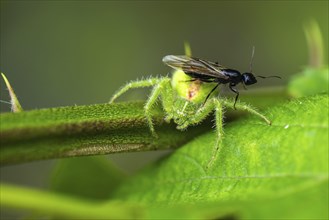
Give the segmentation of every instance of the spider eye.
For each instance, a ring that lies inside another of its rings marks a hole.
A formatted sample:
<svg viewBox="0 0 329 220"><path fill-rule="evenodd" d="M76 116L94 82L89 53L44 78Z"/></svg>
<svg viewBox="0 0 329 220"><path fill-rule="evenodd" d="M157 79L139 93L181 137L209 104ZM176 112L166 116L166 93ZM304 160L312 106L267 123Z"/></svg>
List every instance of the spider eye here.
<svg viewBox="0 0 329 220"><path fill-rule="evenodd" d="M242 76L244 84L247 85L255 84L257 81L255 77L252 73L243 73Z"/></svg>

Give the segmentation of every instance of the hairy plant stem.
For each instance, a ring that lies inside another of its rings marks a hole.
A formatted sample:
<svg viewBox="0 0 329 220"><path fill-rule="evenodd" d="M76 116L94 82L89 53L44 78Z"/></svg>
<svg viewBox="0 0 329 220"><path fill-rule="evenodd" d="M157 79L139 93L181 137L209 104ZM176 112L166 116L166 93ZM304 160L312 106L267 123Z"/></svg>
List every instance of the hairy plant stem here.
<svg viewBox="0 0 329 220"><path fill-rule="evenodd" d="M75 106L35 110L16 113L4 113L0 115L1 119L0 136L1 141L0 156L0 164L4 165L20 163L37 160L88 155L93 155L126 152L146 151L160 149L177 148L190 140L194 137L200 134L210 130L212 126L207 123L189 128L188 131L182 132L177 130L174 124L168 124L164 123L164 116L160 107L154 109L152 113L156 132L159 137L155 138L151 135L144 115L143 102L135 102L133 103L105 104L101 104L85 106ZM272 90L275 92L264 93L264 97L258 97L255 102L265 100L278 94L278 97L282 99L282 90ZM225 117L229 120L230 114ZM236 111L233 115L237 115Z"/></svg>

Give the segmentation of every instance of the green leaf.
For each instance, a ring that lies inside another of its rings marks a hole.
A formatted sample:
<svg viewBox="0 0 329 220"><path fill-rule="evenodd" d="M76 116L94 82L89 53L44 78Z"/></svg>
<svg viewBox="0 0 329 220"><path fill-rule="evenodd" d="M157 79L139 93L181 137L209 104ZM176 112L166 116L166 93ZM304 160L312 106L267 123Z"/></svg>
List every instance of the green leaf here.
<svg viewBox="0 0 329 220"><path fill-rule="evenodd" d="M163 123L163 114L160 108L155 108L152 114L159 138L153 138L150 134L149 128L145 119L143 103L134 103L102 104L83 106L77 106L35 110L16 113L10 113L0 114L1 123L0 132L1 143L0 154L0 165L26 162L36 160L55 158L114 153L121 152L142 151L160 149L174 148L180 146L196 135L208 130L201 126L194 127L191 132L183 135L177 130L173 124L166 124L160 127L157 127Z"/></svg>
<svg viewBox="0 0 329 220"><path fill-rule="evenodd" d="M288 87L288 91L291 96L296 97L300 97L318 94L321 93L329 93L329 72L328 67L322 67L320 68L306 68L300 73L294 75L289 83Z"/></svg>
<svg viewBox="0 0 329 220"><path fill-rule="evenodd" d="M143 215L142 209L138 205L125 203L118 201L112 201L105 204L91 200L84 200L66 196L56 193L46 192L34 189L14 186L6 184L1 184L1 192L0 197L1 205L6 207L17 208L35 211L37 211L43 214L56 216L56 219L115 219L122 218L126 219L137 218Z"/></svg>
<svg viewBox="0 0 329 220"><path fill-rule="evenodd" d="M107 203L80 199L17 187L1 184L1 205L23 209L40 211L49 214L71 218L173 218L225 219L230 218L298 218L328 218L328 95L319 95L305 98L297 99L268 110L267 115L271 115L273 126L267 126L256 117L250 117L230 123L225 126L225 135L222 148L213 167L208 170L203 169L211 156L215 137L214 133L208 133L197 138L145 170L122 185Z"/></svg>
<svg viewBox="0 0 329 220"><path fill-rule="evenodd" d="M111 194L120 183L123 182L126 176L118 168L114 166L109 159L99 156L95 156L93 157L85 157L64 159L59 161L52 174L50 184L51 182L50 189L57 192L88 199L104 200L109 198Z"/></svg>
<svg viewBox="0 0 329 220"><path fill-rule="evenodd" d="M293 75L292 79L289 82L288 88L288 92L291 96L296 97L300 97L318 94L321 93L325 93L329 94L329 75L328 64L326 61L324 64L324 57L325 47L324 47L322 34L320 28L318 24L315 20L310 20L304 27L305 34L307 41L309 53L309 62L308 67L301 72L297 74Z"/></svg>
<svg viewBox="0 0 329 220"><path fill-rule="evenodd" d="M153 110L152 116L159 138L153 138L150 134L148 125L147 125L142 102L124 102L126 103L106 104L100 104L84 106L74 106L35 110L16 113L8 113L0 114L1 125L0 130L1 145L0 150L0 165L20 163L36 160L77 156L104 154L122 152L140 151L171 148L175 148L180 146L196 136L210 129L211 125L204 123L201 125L189 128L189 132L182 132L175 129L176 125L172 124L163 124L164 115L159 105ZM256 96L254 91L247 93L242 97L259 106L267 106L273 104L274 100L278 102L285 98L284 90L280 88L272 88L268 90L259 90ZM234 113L230 112L226 113L226 118L235 117L244 113L235 111ZM272 97L271 102L267 101Z"/></svg>
<svg viewBox="0 0 329 220"><path fill-rule="evenodd" d="M328 195L319 190L328 187L328 95L319 95L306 98L297 99L274 108L269 109L267 113L273 120L272 126L268 126L253 117L227 124L223 144L214 165L209 171L205 167L211 155L215 137L214 133L208 133L192 141L138 175L133 178L121 187L117 192L115 198L147 205L164 205L197 204L205 202L230 202L230 208L236 212L242 209L238 202L244 202L248 204L267 205L268 213L262 214L268 217L274 216L271 207L280 206L280 199L288 198L286 202L291 205L290 212L274 215L286 218L290 216L304 217L298 214L300 208L315 196L320 201L313 205L323 204L328 207ZM328 210L327 208L320 213L314 211L317 207L310 207L307 216L320 217L327 216ZM250 216L249 209L244 209L240 216ZM294 199L294 194L302 194ZM308 211L303 210L303 214Z"/></svg>

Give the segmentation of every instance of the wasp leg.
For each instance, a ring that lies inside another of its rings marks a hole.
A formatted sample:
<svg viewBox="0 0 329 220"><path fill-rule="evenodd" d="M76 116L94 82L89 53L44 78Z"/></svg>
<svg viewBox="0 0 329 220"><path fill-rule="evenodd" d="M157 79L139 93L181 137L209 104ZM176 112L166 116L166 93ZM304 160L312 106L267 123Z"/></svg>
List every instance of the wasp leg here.
<svg viewBox="0 0 329 220"><path fill-rule="evenodd" d="M170 79L168 78L163 78L159 80L157 84L153 89L144 107L145 115L152 134L155 137L157 137L157 135L154 128L152 120L151 111L152 108L156 102L157 98L160 96L163 98L161 99L165 99L165 95L162 95L167 91L164 91L168 88L168 84L170 87ZM166 103L167 106L167 102L170 102L170 100L163 100L163 103Z"/></svg>
<svg viewBox="0 0 329 220"><path fill-rule="evenodd" d="M221 83L218 83L210 92L207 96L202 106L204 106L210 96L215 90L219 85Z"/></svg>
<svg viewBox="0 0 329 220"><path fill-rule="evenodd" d="M113 103L117 98L129 90L135 88L139 88L150 87L156 85L162 79L156 78L150 78L150 79L138 81L134 81L126 84L126 85L121 88L114 94L109 102L109 103Z"/></svg>
<svg viewBox="0 0 329 220"><path fill-rule="evenodd" d="M188 80L181 80L178 82L193 82L198 80L196 79L192 79Z"/></svg>
<svg viewBox="0 0 329 220"><path fill-rule="evenodd" d="M234 84L230 84L229 86L230 90L236 94L235 101L233 106L236 111L236 105L239 95L239 93L237 89L232 87L236 85Z"/></svg>

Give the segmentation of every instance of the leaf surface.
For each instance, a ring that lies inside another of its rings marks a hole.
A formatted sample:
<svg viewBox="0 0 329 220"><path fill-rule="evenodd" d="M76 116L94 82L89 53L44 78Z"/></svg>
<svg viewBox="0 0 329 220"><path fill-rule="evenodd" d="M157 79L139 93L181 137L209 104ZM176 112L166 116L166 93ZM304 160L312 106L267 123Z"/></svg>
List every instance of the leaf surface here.
<svg viewBox="0 0 329 220"><path fill-rule="evenodd" d="M118 190L115 198L136 202L149 205L156 204L167 205L190 204L198 204L202 202L213 202L234 201L247 202L266 201L264 205L274 200L280 202L280 198L285 198L295 194L316 191L315 195L310 192L308 197L317 196L321 204L328 204L328 194L323 194L318 188L325 189L328 185L328 95L318 95L312 97L297 99L268 110L267 114L273 121L272 126L268 126L252 116L245 119L227 124L224 129L225 135L221 149L213 166L210 170L205 169L213 148L215 136L212 132L205 134L177 150L167 158L165 158L133 178ZM303 207L305 199L291 202L292 207ZM327 216L327 212L323 210L322 216ZM234 204L231 208L239 208ZM296 211L290 215L295 217Z"/></svg>

